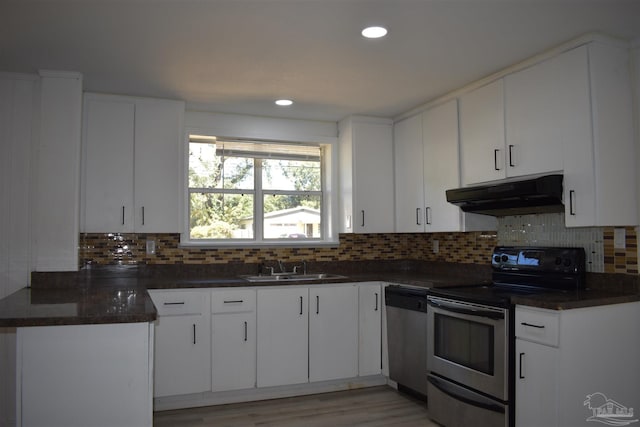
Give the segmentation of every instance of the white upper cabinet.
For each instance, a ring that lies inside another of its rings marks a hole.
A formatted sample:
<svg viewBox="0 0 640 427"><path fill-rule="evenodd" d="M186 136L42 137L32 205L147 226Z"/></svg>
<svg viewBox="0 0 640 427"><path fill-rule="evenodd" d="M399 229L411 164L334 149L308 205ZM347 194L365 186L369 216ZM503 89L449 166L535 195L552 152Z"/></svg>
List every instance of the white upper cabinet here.
<svg viewBox="0 0 640 427"><path fill-rule="evenodd" d="M84 225L81 229L86 232L133 231L133 174L134 162L133 157L135 105L131 102L101 100L85 96L84 109L84 172L83 189Z"/></svg>
<svg viewBox="0 0 640 427"><path fill-rule="evenodd" d="M82 206L83 212L82 232L181 232L182 180L182 126L185 104L181 101L161 100L93 94L85 94L84 105Z"/></svg>
<svg viewBox="0 0 640 427"><path fill-rule="evenodd" d="M394 160L395 182L395 232L423 232L425 228L424 221L424 191L423 158L422 115L418 114L394 124Z"/></svg>
<svg viewBox="0 0 640 427"><path fill-rule="evenodd" d="M446 201L446 190L460 186L458 160L458 113L457 100L454 99L424 112L422 117L423 129L423 146L424 172L425 230L429 232L462 231L460 208Z"/></svg>
<svg viewBox="0 0 640 427"><path fill-rule="evenodd" d="M182 187L182 174L184 139L183 133L184 101L146 99L136 99L135 128L135 173L134 177L135 199L135 211L134 228L140 232L182 232L182 199L185 191Z"/></svg>
<svg viewBox="0 0 640 427"><path fill-rule="evenodd" d="M581 123L582 110L587 104L584 97L588 95L577 71L587 68L583 56L577 51L570 51L505 77L505 116L507 149L506 156L507 161L506 170L507 176L517 176L559 171L563 168L562 146Z"/></svg>
<svg viewBox="0 0 640 427"><path fill-rule="evenodd" d="M460 116L462 185L470 185L513 177L544 173L562 170L562 149L567 127L571 123L570 116L575 113L571 103L576 101L573 91L575 83L572 79L572 59L561 55L509 75L465 94L460 97Z"/></svg>
<svg viewBox="0 0 640 427"><path fill-rule="evenodd" d="M459 98L460 118L460 150L461 180L463 185L468 185L505 178L506 174L506 168L504 124L504 83L501 79L463 95Z"/></svg>
<svg viewBox="0 0 640 427"><path fill-rule="evenodd" d="M564 186L565 218L567 226L607 226L637 224L636 147L634 143L632 92L628 51L624 48L615 47L599 43L592 43L569 52L574 59L573 82L576 92L580 89L580 98L574 98L581 108L576 107L576 114L570 118L570 135L564 142Z"/></svg>
<svg viewBox="0 0 640 427"><path fill-rule="evenodd" d="M514 177L550 173L564 173L564 189L565 219L567 226L599 226L632 225L637 223L636 148L634 144L632 92L628 48L597 39L561 53L460 96L460 156L462 185L471 185Z"/></svg>
<svg viewBox="0 0 640 427"><path fill-rule="evenodd" d="M344 233L369 233L394 232L393 133L391 120L366 117L350 117L339 122L340 206L340 230Z"/></svg>
<svg viewBox="0 0 640 427"><path fill-rule="evenodd" d="M496 229L495 218L473 214L463 214L458 207L446 201L446 190L460 187L458 112L457 101L454 99L417 115L396 123L394 127L394 145L396 232L447 232Z"/></svg>

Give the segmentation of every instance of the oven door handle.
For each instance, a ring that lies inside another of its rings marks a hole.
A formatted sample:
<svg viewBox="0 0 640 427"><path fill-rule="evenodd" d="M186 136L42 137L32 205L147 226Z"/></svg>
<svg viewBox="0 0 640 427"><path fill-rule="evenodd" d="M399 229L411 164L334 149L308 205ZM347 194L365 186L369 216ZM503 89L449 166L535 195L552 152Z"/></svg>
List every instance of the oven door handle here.
<svg viewBox="0 0 640 427"><path fill-rule="evenodd" d="M442 309L448 311L473 316L490 318L491 319L504 319L504 313L500 312L485 310L469 308L465 308L443 302L439 301L429 300L428 304L434 307Z"/></svg>
<svg viewBox="0 0 640 427"><path fill-rule="evenodd" d="M457 387L434 376L428 375L428 380L431 384L442 392L457 400L468 404L477 407L491 411L504 414L506 412L505 407L500 405L485 397L477 394L469 392L460 387Z"/></svg>

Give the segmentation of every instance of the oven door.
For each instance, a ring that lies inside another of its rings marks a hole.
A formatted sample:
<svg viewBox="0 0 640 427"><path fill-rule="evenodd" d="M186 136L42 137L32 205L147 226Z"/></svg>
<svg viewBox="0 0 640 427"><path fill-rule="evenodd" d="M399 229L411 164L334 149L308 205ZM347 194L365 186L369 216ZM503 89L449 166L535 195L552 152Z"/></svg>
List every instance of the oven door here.
<svg viewBox="0 0 640 427"><path fill-rule="evenodd" d="M479 391L503 401L508 401L507 377L508 373L508 309L488 306L433 296L429 296L428 325L428 366L430 371L440 376L472 389Z"/></svg>

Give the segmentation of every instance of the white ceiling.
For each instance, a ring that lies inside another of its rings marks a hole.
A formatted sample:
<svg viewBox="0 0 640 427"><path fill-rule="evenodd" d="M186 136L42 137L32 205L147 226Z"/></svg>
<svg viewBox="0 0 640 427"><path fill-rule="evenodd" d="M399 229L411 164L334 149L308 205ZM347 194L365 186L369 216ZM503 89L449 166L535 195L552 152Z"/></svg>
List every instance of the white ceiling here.
<svg viewBox="0 0 640 427"><path fill-rule="evenodd" d="M189 109L335 121L351 114L393 117L451 90L587 32L595 31L632 40L640 39L640 0L127 0L0 0L0 71L33 73L40 69L80 71L84 76L84 90L187 100ZM361 27L376 23L389 28L389 35L383 40L366 40L360 36ZM296 100L292 107L274 107L273 100L284 97Z"/></svg>

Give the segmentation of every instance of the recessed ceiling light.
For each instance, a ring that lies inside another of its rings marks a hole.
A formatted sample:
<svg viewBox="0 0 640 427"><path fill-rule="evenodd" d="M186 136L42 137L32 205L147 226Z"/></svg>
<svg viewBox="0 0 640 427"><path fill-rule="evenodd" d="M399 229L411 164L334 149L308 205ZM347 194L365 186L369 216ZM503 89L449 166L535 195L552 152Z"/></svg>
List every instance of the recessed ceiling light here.
<svg viewBox="0 0 640 427"><path fill-rule="evenodd" d="M364 29L363 29L361 33L364 37L369 38L379 38L384 37L387 33L387 29L383 27L377 26L371 26Z"/></svg>
<svg viewBox="0 0 640 427"><path fill-rule="evenodd" d="M275 104L279 106L289 106L293 104L293 101L288 99L280 99L275 101Z"/></svg>

